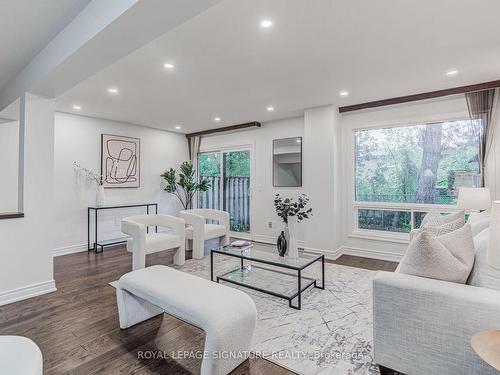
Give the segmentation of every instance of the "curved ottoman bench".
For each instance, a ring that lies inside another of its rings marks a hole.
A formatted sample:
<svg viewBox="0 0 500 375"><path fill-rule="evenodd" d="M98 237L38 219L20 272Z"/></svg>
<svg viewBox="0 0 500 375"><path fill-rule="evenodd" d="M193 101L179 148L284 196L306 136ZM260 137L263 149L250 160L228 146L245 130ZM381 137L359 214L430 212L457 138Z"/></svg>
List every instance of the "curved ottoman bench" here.
<svg viewBox="0 0 500 375"><path fill-rule="evenodd" d="M226 375L244 361L248 355L257 317L256 307L252 299L245 293L166 266L157 265L130 272L124 275L119 279L116 291L120 323L120 327L124 329L166 312L200 328L205 331L205 354L202 361L201 370L201 375Z"/></svg>
<svg viewBox="0 0 500 375"><path fill-rule="evenodd" d="M43 369L43 359L42 354L38 346L31 339L20 336L0 336L0 374L17 375L42 375Z"/></svg>

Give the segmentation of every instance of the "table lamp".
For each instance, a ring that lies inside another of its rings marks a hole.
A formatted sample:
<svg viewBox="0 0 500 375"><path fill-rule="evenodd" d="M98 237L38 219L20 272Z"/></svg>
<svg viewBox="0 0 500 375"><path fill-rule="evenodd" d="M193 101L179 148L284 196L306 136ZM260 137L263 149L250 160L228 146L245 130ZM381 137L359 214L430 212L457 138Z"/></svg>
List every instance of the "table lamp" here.
<svg viewBox="0 0 500 375"><path fill-rule="evenodd" d="M489 188L462 187L459 190L457 207L461 209L468 210L476 210L480 211L489 209L492 206L490 192Z"/></svg>

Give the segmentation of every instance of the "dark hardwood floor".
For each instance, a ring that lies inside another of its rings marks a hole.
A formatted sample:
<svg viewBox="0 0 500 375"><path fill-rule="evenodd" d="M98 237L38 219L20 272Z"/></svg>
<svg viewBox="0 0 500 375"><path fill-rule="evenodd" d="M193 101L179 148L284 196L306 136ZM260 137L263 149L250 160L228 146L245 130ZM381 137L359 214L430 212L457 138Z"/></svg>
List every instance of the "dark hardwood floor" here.
<svg viewBox="0 0 500 375"><path fill-rule="evenodd" d="M33 339L41 348L44 358L44 374L183 374L198 373L202 360L164 358L164 353L177 353L181 351L197 351L203 349L204 335L203 331L169 315L160 316L123 331L119 328L116 304L115 289L107 284L131 269L131 257L123 247L105 248L103 253L84 252L54 258L54 270L57 292L14 303L0 307L0 334L22 335ZM233 375L253 374L282 375L293 373L264 359L249 359L233 371ZM370 269L395 270L395 263L342 255L335 263ZM147 265L173 263L172 252L163 252L147 256ZM143 353L153 350L157 359L146 358Z"/></svg>

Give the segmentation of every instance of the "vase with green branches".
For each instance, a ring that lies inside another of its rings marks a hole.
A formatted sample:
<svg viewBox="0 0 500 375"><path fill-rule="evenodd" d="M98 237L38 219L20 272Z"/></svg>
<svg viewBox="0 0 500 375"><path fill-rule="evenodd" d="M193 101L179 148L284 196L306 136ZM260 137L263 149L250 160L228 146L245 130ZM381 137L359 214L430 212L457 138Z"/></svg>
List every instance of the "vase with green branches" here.
<svg viewBox="0 0 500 375"><path fill-rule="evenodd" d="M161 176L165 182L165 186L164 190L178 198L184 209L192 208L193 199L198 192L205 192L211 187L210 182L206 179L201 178L198 182L196 176L196 171L191 161L186 161L181 164L177 180L177 174L175 169L171 168L163 173Z"/></svg>

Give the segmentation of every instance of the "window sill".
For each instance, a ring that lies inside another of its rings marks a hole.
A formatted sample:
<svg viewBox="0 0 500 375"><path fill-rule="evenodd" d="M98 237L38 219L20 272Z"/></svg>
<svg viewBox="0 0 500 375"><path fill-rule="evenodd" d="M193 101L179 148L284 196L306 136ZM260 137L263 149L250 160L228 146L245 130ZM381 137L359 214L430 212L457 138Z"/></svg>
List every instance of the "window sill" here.
<svg viewBox="0 0 500 375"><path fill-rule="evenodd" d="M409 235L405 233L391 233L380 231L356 229L352 233L347 236L350 238L355 238L369 240L375 240L379 241L396 243L409 244Z"/></svg>

